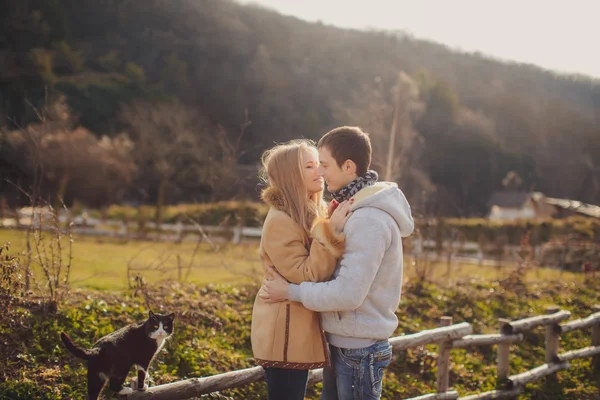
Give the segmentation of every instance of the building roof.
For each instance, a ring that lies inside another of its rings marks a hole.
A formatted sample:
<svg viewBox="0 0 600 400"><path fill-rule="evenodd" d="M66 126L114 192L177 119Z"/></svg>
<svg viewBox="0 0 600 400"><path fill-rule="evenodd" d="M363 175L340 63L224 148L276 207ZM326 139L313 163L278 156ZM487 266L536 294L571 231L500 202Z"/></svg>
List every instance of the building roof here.
<svg viewBox="0 0 600 400"><path fill-rule="evenodd" d="M532 194L531 192L502 191L500 192L494 192L489 202L489 206L497 206L507 208L520 208L528 201Z"/></svg>
<svg viewBox="0 0 600 400"><path fill-rule="evenodd" d="M577 201L565 199L553 198L545 198L543 201L554 206L579 213L591 217L600 218L600 206L597 206Z"/></svg>
<svg viewBox="0 0 600 400"><path fill-rule="evenodd" d="M488 204L490 206L496 206L506 208L521 208L530 198L535 202L542 202L553 206L559 208L579 213L583 215L596 218L600 218L600 206L593 205L574 200L546 197L540 192L499 191L494 193L493 194Z"/></svg>

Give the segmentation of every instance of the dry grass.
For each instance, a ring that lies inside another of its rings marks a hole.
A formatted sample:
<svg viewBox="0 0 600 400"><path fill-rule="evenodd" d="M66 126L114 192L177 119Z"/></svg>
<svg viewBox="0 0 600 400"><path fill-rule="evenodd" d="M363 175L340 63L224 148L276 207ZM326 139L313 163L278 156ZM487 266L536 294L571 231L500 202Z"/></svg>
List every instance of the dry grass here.
<svg viewBox="0 0 600 400"><path fill-rule="evenodd" d="M167 280L176 280L178 276L176 256L181 256L181 265L187 265L192 255L195 246L195 242L184 242L179 244L142 241L128 241L113 239L76 236L73 248L73 264L70 280L73 287L106 290L121 290L128 287L127 276L127 264L131 263L135 267L154 267L154 269L140 272L149 284ZM202 244L194 260L189 277L189 281L201 285L212 283L225 283L238 284L260 279L261 270L258 255L258 242L252 242L239 245L221 244L217 251L208 244ZM492 281L507 277L517 266L506 264L500 268L467 263L452 262L449 276L446 262L433 262L426 275L427 281L443 286L474 279L480 281ZM535 268L527 269L524 279L529 283L553 281L583 282L582 275L549 268ZM25 235L23 231L0 229L0 243L11 242L13 251L21 251L25 249ZM410 257L405 258L405 281L414 281L417 276Z"/></svg>
<svg viewBox="0 0 600 400"><path fill-rule="evenodd" d="M505 263L499 267L487 265L480 265L473 263L458 262L453 261L450 270L450 275L448 275L448 267L446 262L433 262L426 276L427 281L443 286L467 280L486 281L493 281L506 278L512 273L516 271L517 267L515 263ZM526 283L551 282L572 282L583 283L583 275L556 269L533 266L525 270L524 279ZM412 257L405 257L404 272L405 270L405 281L414 281L417 277L415 269L412 263Z"/></svg>
<svg viewBox="0 0 600 400"><path fill-rule="evenodd" d="M180 244L139 241L129 241L81 236L76 236L73 248L73 264L70 278L71 286L77 288L88 288L104 290L121 290L128 287L127 274L127 264L142 268L153 267L153 270L139 271L149 283L153 283L166 280L176 280L178 276L177 265L177 254L181 259L181 264L187 266L197 243L193 242L184 242ZM189 281L202 285L210 283L243 283L258 278L260 267L256 244L228 245L220 245L217 251L211 245L203 243L195 257L189 276ZM26 245L24 231L0 229L0 243L11 242L11 249L15 252L25 251Z"/></svg>

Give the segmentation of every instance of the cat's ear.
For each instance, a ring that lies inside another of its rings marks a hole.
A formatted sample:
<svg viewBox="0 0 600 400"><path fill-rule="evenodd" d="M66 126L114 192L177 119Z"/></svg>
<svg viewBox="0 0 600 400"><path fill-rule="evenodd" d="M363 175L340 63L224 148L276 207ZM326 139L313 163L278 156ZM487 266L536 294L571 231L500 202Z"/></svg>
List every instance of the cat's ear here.
<svg viewBox="0 0 600 400"><path fill-rule="evenodd" d="M175 317L175 314L173 313L170 314L166 317L171 321L173 321Z"/></svg>
<svg viewBox="0 0 600 400"><path fill-rule="evenodd" d="M149 311L149 319L155 319L157 318L155 314L151 311Z"/></svg>

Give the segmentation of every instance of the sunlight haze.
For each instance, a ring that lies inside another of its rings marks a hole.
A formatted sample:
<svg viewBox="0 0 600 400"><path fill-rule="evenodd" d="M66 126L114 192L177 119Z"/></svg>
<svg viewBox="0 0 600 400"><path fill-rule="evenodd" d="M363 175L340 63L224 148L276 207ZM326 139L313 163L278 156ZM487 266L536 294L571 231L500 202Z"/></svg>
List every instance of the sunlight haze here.
<svg viewBox="0 0 600 400"><path fill-rule="evenodd" d="M521 1L508 0L495 2L470 0L438 1L432 0L413 1L393 0L376 0L351 2L342 0L253 0L239 2L247 4L255 4L306 20L347 28L404 31L416 37L444 44L454 49L469 52L479 52L497 59L533 64L562 73L578 73L600 78L600 56L597 51L600 26L597 22L597 17L600 13L600 1L541 1L537 0Z"/></svg>

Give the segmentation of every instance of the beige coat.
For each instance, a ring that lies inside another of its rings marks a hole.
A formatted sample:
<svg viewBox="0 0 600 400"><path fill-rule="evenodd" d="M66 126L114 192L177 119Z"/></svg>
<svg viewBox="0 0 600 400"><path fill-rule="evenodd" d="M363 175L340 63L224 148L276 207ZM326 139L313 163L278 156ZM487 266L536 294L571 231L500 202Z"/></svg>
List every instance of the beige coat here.
<svg viewBox="0 0 600 400"><path fill-rule="evenodd" d="M262 196L270 208L264 223L260 249L261 260L264 268L272 266L291 283L299 284L304 281L316 282L329 280L335 269L338 260L343 253L345 242L343 235L336 234L331 227L328 220L317 220L310 232L314 240L308 237L299 224L283 211L283 200L277 190L270 188ZM327 345L322 328L319 314L307 309L300 303L290 301L268 304L257 295L253 309L251 339L255 361L264 367L274 367L292 369L310 369L322 367L329 364Z"/></svg>

